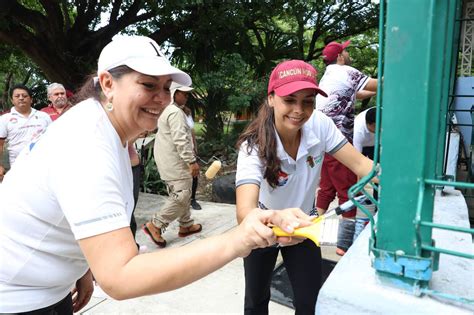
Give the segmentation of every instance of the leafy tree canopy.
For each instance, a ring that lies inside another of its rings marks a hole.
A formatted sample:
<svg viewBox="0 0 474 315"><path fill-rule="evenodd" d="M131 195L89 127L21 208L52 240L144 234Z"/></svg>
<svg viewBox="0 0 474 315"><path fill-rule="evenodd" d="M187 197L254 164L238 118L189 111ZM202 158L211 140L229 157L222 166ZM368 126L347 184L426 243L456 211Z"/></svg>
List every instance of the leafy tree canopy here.
<svg viewBox="0 0 474 315"><path fill-rule="evenodd" d="M368 43L375 43L377 34L372 31L378 24L377 6L368 1L338 0L319 0L315 1L295 0L264 0L260 1L240 0L231 1L173 0L162 1L156 0L4 0L0 2L0 43L21 58L23 67L30 70L29 64L35 64L48 81L61 82L68 88L73 90L79 86L86 75L94 71L100 50L118 33L142 34L152 37L172 56L172 62L192 75L199 98L195 104L204 115L207 127L206 138L210 139L221 136L223 123L222 110L236 111L249 106L256 108L258 96L262 95L255 88L262 89L267 76L276 63L283 59L302 59L313 63L323 72L320 55L325 44L334 40L339 41L354 37L361 46L361 60L356 56L357 62L375 71L375 60L371 57L373 49ZM5 74L0 84L8 86Z"/></svg>

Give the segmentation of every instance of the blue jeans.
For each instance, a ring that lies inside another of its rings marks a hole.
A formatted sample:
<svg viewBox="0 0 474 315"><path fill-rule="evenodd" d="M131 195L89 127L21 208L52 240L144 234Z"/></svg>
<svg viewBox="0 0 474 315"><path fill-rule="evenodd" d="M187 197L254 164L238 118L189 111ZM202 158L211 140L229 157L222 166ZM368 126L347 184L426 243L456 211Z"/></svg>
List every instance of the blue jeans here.
<svg viewBox="0 0 474 315"><path fill-rule="evenodd" d="M339 248L345 251L347 251L352 244L354 236L355 226L355 224L354 219L348 219L342 218L344 219L339 220L338 232L337 241L337 248Z"/></svg>

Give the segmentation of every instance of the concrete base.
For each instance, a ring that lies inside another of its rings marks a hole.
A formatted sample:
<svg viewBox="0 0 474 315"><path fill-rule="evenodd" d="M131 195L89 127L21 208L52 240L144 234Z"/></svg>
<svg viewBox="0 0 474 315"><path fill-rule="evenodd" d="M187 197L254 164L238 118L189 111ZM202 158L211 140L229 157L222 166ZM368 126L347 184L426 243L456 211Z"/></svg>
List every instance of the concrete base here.
<svg viewBox="0 0 474 315"><path fill-rule="evenodd" d="M371 259L368 252L369 229L365 229L343 258L338 263L320 291L316 308L316 314L463 314L474 314L474 305L458 304L451 300L435 298L429 296L417 297L401 290L383 285L380 278L371 266ZM445 293L474 299L474 261L441 253L438 271L434 272L430 285L431 289ZM466 204L463 196L457 191L452 191L448 196L436 196L435 203L434 222L450 225L465 227L469 227L469 223ZM434 229L433 235L437 247L473 254L474 250L471 235L467 234Z"/></svg>

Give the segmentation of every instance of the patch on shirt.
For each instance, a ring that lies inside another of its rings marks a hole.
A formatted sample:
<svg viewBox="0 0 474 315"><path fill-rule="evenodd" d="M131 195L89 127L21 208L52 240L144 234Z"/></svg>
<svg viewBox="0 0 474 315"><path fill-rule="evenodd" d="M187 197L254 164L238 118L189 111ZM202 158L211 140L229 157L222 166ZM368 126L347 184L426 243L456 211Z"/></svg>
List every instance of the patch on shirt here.
<svg viewBox="0 0 474 315"><path fill-rule="evenodd" d="M11 117L9 121L10 123L14 124L18 122L17 118L13 117Z"/></svg>
<svg viewBox="0 0 474 315"><path fill-rule="evenodd" d="M281 187L282 186L286 185L286 184L288 181L288 174L280 170L278 174L278 183L277 185Z"/></svg>
<svg viewBox="0 0 474 315"><path fill-rule="evenodd" d="M306 161L309 167L313 168L316 164L319 164L322 160L323 155L317 156L310 156L312 155L308 156Z"/></svg>
<svg viewBox="0 0 474 315"><path fill-rule="evenodd" d="M44 133L45 129L41 129L39 130L33 134L32 139L29 145L29 151L31 151L34 147L36 143L40 140L42 134Z"/></svg>
<svg viewBox="0 0 474 315"><path fill-rule="evenodd" d="M31 142L29 146L29 151L31 151L35 145L37 143L35 142Z"/></svg>

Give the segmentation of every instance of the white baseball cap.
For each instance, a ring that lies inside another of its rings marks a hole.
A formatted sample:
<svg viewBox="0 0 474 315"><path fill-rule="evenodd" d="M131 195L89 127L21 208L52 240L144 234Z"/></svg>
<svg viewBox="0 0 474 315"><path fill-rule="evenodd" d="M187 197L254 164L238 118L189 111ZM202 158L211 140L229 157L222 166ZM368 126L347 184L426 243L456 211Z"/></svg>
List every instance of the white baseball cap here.
<svg viewBox="0 0 474 315"><path fill-rule="evenodd" d="M98 64L98 74L103 71L109 70L121 65L125 65L134 70L143 74L155 76L170 75L173 81L185 86L190 86L192 83L190 76L184 72L172 66L169 61L160 50L159 45L153 40L145 36L130 36L118 35L113 38L111 42L104 47L99 57Z"/></svg>
<svg viewBox="0 0 474 315"><path fill-rule="evenodd" d="M185 92L188 92L193 90L193 88L189 86L185 86L176 82L173 81L170 86L170 90L177 90Z"/></svg>

